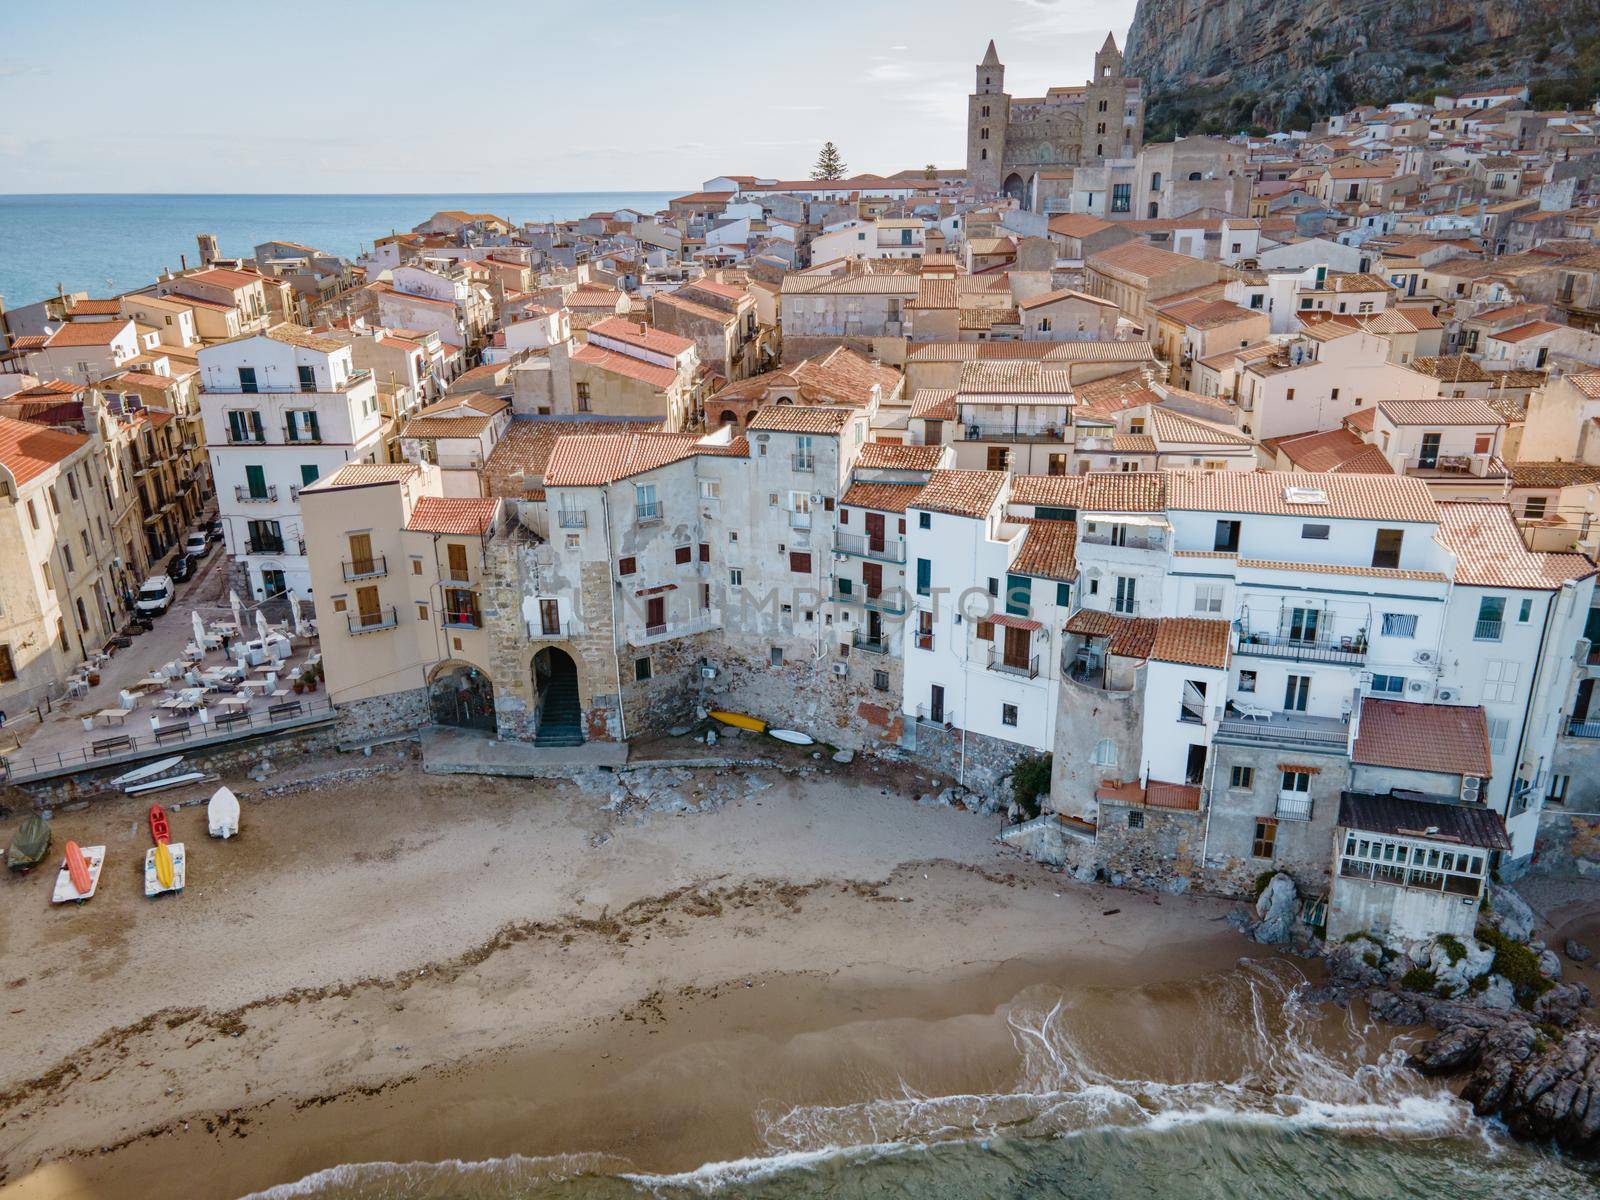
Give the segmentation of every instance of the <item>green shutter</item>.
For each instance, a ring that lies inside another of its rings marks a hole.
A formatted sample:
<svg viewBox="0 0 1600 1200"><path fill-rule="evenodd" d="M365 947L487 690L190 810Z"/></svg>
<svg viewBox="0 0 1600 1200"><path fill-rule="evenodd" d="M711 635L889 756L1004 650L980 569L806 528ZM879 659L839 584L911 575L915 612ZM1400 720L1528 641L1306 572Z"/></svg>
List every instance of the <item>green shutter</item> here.
<svg viewBox="0 0 1600 1200"><path fill-rule="evenodd" d="M1062 608L1066 608L1070 607L1070 584L1066 583L1058 583L1056 591L1056 605Z"/></svg>
<svg viewBox="0 0 1600 1200"><path fill-rule="evenodd" d="M1006 612L1011 615L1028 617L1031 611L1031 579L1026 576L1008 574L1007 579L1006 604Z"/></svg>
<svg viewBox="0 0 1600 1200"><path fill-rule="evenodd" d="M931 560L923 558L917 558L917 565L916 586L918 595L928 595L931 591Z"/></svg>
<svg viewBox="0 0 1600 1200"><path fill-rule="evenodd" d="M319 468L315 465L303 464L301 468L302 482L302 486L307 486L316 482L319 477Z"/></svg>
<svg viewBox="0 0 1600 1200"><path fill-rule="evenodd" d="M263 499L267 493L264 475L264 467L257 465L247 465L245 469L247 481L247 491L250 496Z"/></svg>

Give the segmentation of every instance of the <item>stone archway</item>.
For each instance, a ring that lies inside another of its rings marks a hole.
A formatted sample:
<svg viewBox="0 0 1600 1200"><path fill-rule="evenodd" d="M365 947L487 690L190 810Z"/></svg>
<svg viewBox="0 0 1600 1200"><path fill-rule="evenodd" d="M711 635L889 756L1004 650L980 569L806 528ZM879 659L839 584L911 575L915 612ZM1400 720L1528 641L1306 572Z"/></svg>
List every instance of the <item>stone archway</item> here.
<svg viewBox="0 0 1600 1200"><path fill-rule="evenodd" d="M432 720L439 725L495 732L497 727L493 684L486 674L470 664L452 661L442 664L434 673L429 685L429 701Z"/></svg>
<svg viewBox="0 0 1600 1200"><path fill-rule="evenodd" d="M1004 193L1022 205L1026 206L1026 187L1023 179L1018 173L1014 172L1006 177L1003 186Z"/></svg>
<svg viewBox="0 0 1600 1200"><path fill-rule="evenodd" d="M724 410L721 414L718 420L719 424L728 425L726 424L739 425L739 420L737 414L731 410Z"/></svg>
<svg viewBox="0 0 1600 1200"><path fill-rule="evenodd" d="M537 722L535 730L535 744L541 746L576 746L584 743L582 708L577 664L568 652L556 646L548 646L540 649L533 659L532 669L534 686L537 699Z"/></svg>

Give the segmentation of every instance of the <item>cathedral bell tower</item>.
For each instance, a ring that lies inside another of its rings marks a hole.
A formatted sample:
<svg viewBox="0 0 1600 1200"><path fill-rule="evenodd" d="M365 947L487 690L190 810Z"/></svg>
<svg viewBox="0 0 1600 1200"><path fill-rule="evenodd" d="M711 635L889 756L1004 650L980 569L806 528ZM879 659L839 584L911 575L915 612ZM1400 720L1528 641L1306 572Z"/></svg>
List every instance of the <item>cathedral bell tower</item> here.
<svg viewBox="0 0 1600 1200"><path fill-rule="evenodd" d="M1003 168L1010 99L1004 88L1004 66L1000 61L992 39L983 58L976 68L975 90L969 97L967 170L969 185L982 193L996 193L1000 190Z"/></svg>

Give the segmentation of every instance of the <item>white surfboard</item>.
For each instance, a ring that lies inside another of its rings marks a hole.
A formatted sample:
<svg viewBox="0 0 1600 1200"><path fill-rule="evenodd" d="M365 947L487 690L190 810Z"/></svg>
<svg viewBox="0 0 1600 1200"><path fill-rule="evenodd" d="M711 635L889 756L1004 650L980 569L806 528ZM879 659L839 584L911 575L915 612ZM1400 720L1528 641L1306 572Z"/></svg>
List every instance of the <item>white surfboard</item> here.
<svg viewBox="0 0 1600 1200"><path fill-rule="evenodd" d="M109 781L112 786L120 786L141 781L175 768L182 763L184 757L180 755L159 760L134 769Z"/></svg>
<svg viewBox="0 0 1600 1200"><path fill-rule="evenodd" d="M814 739L806 734L797 731L784 729L770 729L766 732L776 739L795 745L809 745L814 744Z"/></svg>
<svg viewBox="0 0 1600 1200"><path fill-rule="evenodd" d="M208 804L208 829L211 836L227 839L239 833L240 819L240 805L236 796L228 787L224 786L216 791Z"/></svg>

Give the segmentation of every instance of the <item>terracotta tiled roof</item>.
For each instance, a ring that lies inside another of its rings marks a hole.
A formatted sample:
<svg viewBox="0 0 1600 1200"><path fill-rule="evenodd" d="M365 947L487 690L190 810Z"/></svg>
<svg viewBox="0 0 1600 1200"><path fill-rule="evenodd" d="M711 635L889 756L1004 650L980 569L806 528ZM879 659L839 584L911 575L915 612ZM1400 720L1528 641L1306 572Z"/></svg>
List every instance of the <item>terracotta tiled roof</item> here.
<svg viewBox="0 0 1600 1200"><path fill-rule="evenodd" d="M86 435L65 432L6 417L0 417L0 462L11 475L16 484L21 485L42 474L83 447L89 440Z"/></svg>
<svg viewBox="0 0 1600 1200"><path fill-rule="evenodd" d="M1419 800L1399 796L1346 792L1341 795L1337 824L1341 827L1374 833L1426 837L1428 829L1434 829L1441 840L1488 850L1511 851L1501 815L1489 809Z"/></svg>
<svg viewBox="0 0 1600 1200"><path fill-rule="evenodd" d="M840 406L809 405L770 405L759 410L748 424L750 430L768 430L809 434L838 435L857 413L857 409Z"/></svg>
<svg viewBox="0 0 1600 1200"><path fill-rule="evenodd" d="M1113 310L1118 308L1114 302L1074 289L1060 289L1018 301L1017 308L1024 311L1053 304L1064 301L1073 300Z"/></svg>
<svg viewBox="0 0 1600 1200"><path fill-rule="evenodd" d="M954 420L957 416L954 389L934 388L922 388L915 391L910 408L909 417L933 420Z"/></svg>
<svg viewBox="0 0 1600 1200"><path fill-rule="evenodd" d="M1509 464L1513 487L1548 489L1600 482L1600 466L1581 463L1550 461L1520 461Z"/></svg>
<svg viewBox="0 0 1600 1200"><path fill-rule="evenodd" d="M1237 558L1237 565L1242 569L1251 569L1345 575L1363 578L1445 583L1449 582L1448 578L1439 572L1328 563L1315 563Z"/></svg>
<svg viewBox="0 0 1600 1200"><path fill-rule="evenodd" d="M469 415L456 417L420 417L411 419L402 429L399 436L403 438L422 439L476 438L493 423L491 416Z"/></svg>
<svg viewBox="0 0 1600 1200"><path fill-rule="evenodd" d="M1009 479L1005 471L941 470L933 471L911 506L923 510L981 519L990 513Z"/></svg>
<svg viewBox="0 0 1600 1200"><path fill-rule="evenodd" d="M1192 666L1221 669L1226 669L1229 661L1229 637L1232 623L1228 621L1188 617L1186 618L1161 618L1150 654L1151 659Z"/></svg>
<svg viewBox="0 0 1600 1200"><path fill-rule="evenodd" d="M1503 503L1461 501L1438 504L1440 525L1439 539L1456 554L1455 583L1464 585L1554 591L1567 581L1586 578L1595 572L1594 565L1581 555L1528 551L1507 505Z"/></svg>
<svg viewBox="0 0 1600 1200"><path fill-rule="evenodd" d="M858 468L915 471L931 471L937 468L946 450L940 445L911 445L877 442L868 442L860 448L855 463Z"/></svg>
<svg viewBox="0 0 1600 1200"><path fill-rule="evenodd" d="M1476 361L1464 354L1449 356L1415 358L1409 366L1416 372L1448 382L1487 382L1491 377Z"/></svg>
<svg viewBox="0 0 1600 1200"><path fill-rule="evenodd" d="M962 365L959 378L958 397L963 394L998 394L1022 396L1046 396L1059 397L1063 403L1072 403L1070 372L1067 367L1038 362L969 362Z"/></svg>
<svg viewBox="0 0 1600 1200"><path fill-rule="evenodd" d="M407 530L459 536L482 536L493 527L503 501L496 497L473 497L467 498L424 496L419 498L406 525Z"/></svg>
<svg viewBox="0 0 1600 1200"><path fill-rule="evenodd" d="M1160 442L1217 446L1247 447L1254 444L1250 438L1233 429L1158 406L1152 408L1150 414L1150 429Z"/></svg>
<svg viewBox="0 0 1600 1200"><path fill-rule="evenodd" d="M69 318L88 316L115 316L120 314L121 301L117 299L90 299L86 298L72 302L67 311Z"/></svg>
<svg viewBox="0 0 1600 1200"><path fill-rule="evenodd" d="M1016 574L1067 582L1075 580L1077 576L1075 553L1077 525L1072 521L1052 520L1032 520L1027 525L1022 548L1008 570Z"/></svg>
<svg viewBox="0 0 1600 1200"><path fill-rule="evenodd" d="M1096 415L1111 416L1127 408L1160 402L1160 396L1151 390L1148 381L1140 369L1125 371L1086 383L1079 383L1075 389L1080 415L1086 412Z"/></svg>
<svg viewBox="0 0 1600 1200"><path fill-rule="evenodd" d="M1192 270L1201 260L1157 248L1138 241L1129 241L1094 254L1085 261L1089 271L1101 270L1148 279L1153 279L1178 270Z"/></svg>
<svg viewBox="0 0 1600 1200"><path fill-rule="evenodd" d="M1547 321L1534 321L1526 324L1486 335L1500 341L1509 342L1518 342L1535 337L1560 331L1564 326Z"/></svg>
<svg viewBox="0 0 1600 1200"><path fill-rule="evenodd" d="M1112 223L1086 214L1063 214L1050 218L1048 225L1049 232L1068 237L1080 238L1115 227Z"/></svg>
<svg viewBox="0 0 1600 1200"><path fill-rule="evenodd" d="M1362 700L1358 732L1350 752L1353 763L1429 772L1490 777L1492 765L1485 713L1481 706L1416 703L1367 697Z"/></svg>
<svg viewBox="0 0 1600 1200"><path fill-rule="evenodd" d="M891 513L904 513L908 505L916 499L922 485L917 483L858 482L852 484L838 502L842 506Z"/></svg>
<svg viewBox="0 0 1600 1200"><path fill-rule="evenodd" d="M1067 633L1108 639L1107 651L1112 654L1135 659L1148 659L1153 649L1160 621L1156 619L1119 616L1099 610L1081 609L1066 622L1064 628Z"/></svg>
<svg viewBox="0 0 1600 1200"><path fill-rule="evenodd" d="M45 348L108 346L133 323L129 321L68 322L48 336L44 343Z"/></svg>
<svg viewBox="0 0 1600 1200"><path fill-rule="evenodd" d="M231 289L237 289L262 281L263 277L259 274L252 272L244 272L221 268L209 268L184 277L176 282L193 281Z"/></svg>
<svg viewBox="0 0 1600 1200"><path fill-rule="evenodd" d="M1117 453L1140 454L1151 454L1156 452L1157 446L1153 436L1144 434L1128 434L1116 433L1112 439L1112 450Z"/></svg>
<svg viewBox="0 0 1600 1200"><path fill-rule="evenodd" d="M328 338L317 336L303 326L286 322L271 327L260 335L278 342L324 353L331 353L343 348L344 343Z"/></svg>
<svg viewBox="0 0 1600 1200"><path fill-rule="evenodd" d="M619 417L597 417L585 419L515 419L508 425L484 464L481 475L491 494L504 496L523 495L542 480L551 453L558 438L566 435L605 432L643 432L659 429L660 422L647 419Z"/></svg>
<svg viewBox="0 0 1600 1200"><path fill-rule="evenodd" d="M571 361L625 376L646 383L659 390L666 390L678 379L676 369L641 360L620 352L592 344L587 344L571 351Z"/></svg>
<svg viewBox="0 0 1600 1200"><path fill-rule="evenodd" d="M402 463L395 464L350 463L341 467L331 475L319 480L303 490L330 490L335 488L399 482L419 473L420 468L414 464Z"/></svg>
<svg viewBox="0 0 1600 1200"><path fill-rule="evenodd" d="M1155 357L1154 347L1149 342L1132 339L1108 341L1017 341L933 342L917 344L908 351L907 361L911 363L992 361L1009 359L1034 361L1103 363L1152 361Z"/></svg>
<svg viewBox="0 0 1600 1200"><path fill-rule="evenodd" d="M1161 306L1156 310L1161 316L1187 326L1203 329L1216 328L1254 317L1266 318L1266 313L1250 310L1225 300L1191 299Z"/></svg>
<svg viewBox="0 0 1600 1200"><path fill-rule="evenodd" d="M1378 403L1377 408L1392 424L1436 426L1449 425L1478 426L1497 426L1504 423L1499 413L1482 399L1444 399L1388 400Z"/></svg>
<svg viewBox="0 0 1600 1200"><path fill-rule="evenodd" d="M703 454L730 457L748 457L748 441L741 436L724 443L712 437L702 438L693 434L648 432L644 433L610 433L563 436L557 439L545 468L545 487L602 485Z"/></svg>
<svg viewBox="0 0 1600 1200"><path fill-rule="evenodd" d="M694 348L694 341L636 322L619 317L610 317L589 326L588 333L591 339L597 336L606 338L648 351L674 357Z"/></svg>
<svg viewBox="0 0 1600 1200"><path fill-rule="evenodd" d="M1600 399L1600 371L1566 375L1566 381L1579 390L1587 399Z"/></svg>
<svg viewBox="0 0 1600 1200"><path fill-rule="evenodd" d="M1235 471L1223 472L1167 471L1167 508L1174 510L1246 513L1303 517L1323 517L1432 523L1439 519L1439 509L1422 480L1405 476L1360 475L1344 473L1254 472ZM1321 496L1315 503L1291 498L1290 489L1302 489Z"/></svg>

